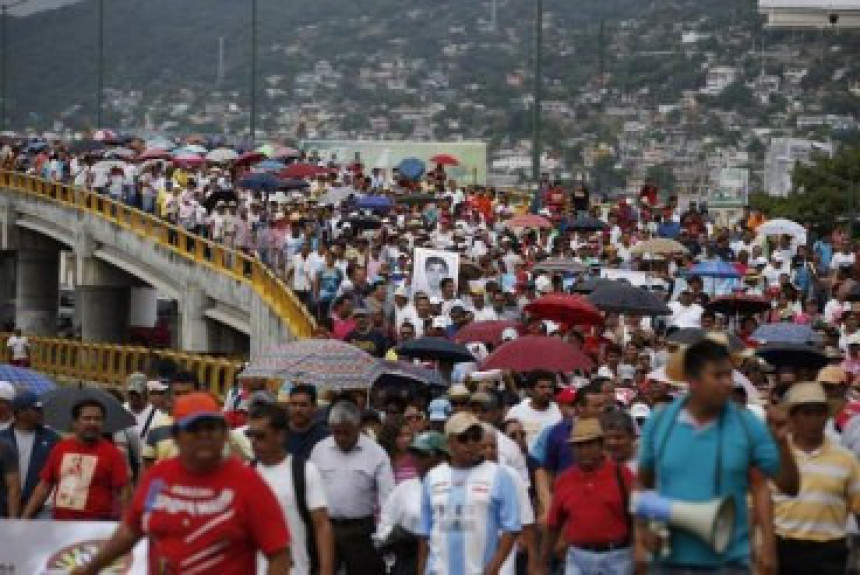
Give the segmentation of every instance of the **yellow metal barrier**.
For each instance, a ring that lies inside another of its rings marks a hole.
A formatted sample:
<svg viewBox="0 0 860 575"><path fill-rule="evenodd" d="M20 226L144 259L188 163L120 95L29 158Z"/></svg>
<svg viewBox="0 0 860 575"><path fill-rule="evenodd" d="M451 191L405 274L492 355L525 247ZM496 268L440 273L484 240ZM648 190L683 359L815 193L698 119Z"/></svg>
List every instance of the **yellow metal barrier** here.
<svg viewBox="0 0 860 575"><path fill-rule="evenodd" d="M258 259L203 238L142 211L88 190L55 182L16 172L0 172L0 186L18 192L60 203L105 219L188 259L250 285L255 291L288 327L295 338L310 338L315 328L315 321L291 290L266 266Z"/></svg>
<svg viewBox="0 0 860 575"><path fill-rule="evenodd" d="M28 337L31 350L31 367L37 371L82 381L123 386L128 375L135 372L151 373L157 362L170 359L182 370L190 371L196 375L202 387L221 397L233 383L242 366L242 361L174 351L122 345L90 343L66 339L34 337ZM6 341L11 334L0 334L0 345L6 350Z"/></svg>

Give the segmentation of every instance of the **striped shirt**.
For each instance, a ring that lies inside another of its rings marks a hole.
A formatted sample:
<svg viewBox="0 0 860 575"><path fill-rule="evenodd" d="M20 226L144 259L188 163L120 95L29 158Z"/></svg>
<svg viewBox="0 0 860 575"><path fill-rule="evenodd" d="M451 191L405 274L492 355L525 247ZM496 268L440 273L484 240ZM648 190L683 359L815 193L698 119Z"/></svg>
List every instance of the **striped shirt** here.
<svg viewBox="0 0 860 575"><path fill-rule="evenodd" d="M820 542L836 540L846 537L846 521L849 513L853 514L860 513L860 464L853 453L825 438L823 445L809 454L793 446L793 452L799 469L801 481L800 491L796 497L789 497L773 489L775 525L777 535L784 538Z"/></svg>

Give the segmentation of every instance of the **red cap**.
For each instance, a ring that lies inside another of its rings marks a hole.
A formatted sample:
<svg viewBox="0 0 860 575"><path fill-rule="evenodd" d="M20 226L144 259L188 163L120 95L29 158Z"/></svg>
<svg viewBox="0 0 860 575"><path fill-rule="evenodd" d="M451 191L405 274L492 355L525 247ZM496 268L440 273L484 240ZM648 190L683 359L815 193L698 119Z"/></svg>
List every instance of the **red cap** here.
<svg viewBox="0 0 860 575"><path fill-rule="evenodd" d="M555 402L562 404L573 404L576 400L576 389L571 387L564 388L555 395Z"/></svg>
<svg viewBox="0 0 860 575"><path fill-rule="evenodd" d="M204 392L194 392L177 398L174 403L173 410L173 414L174 420L179 427L184 428L196 421L205 418L217 418L224 419L224 415L219 404L211 394Z"/></svg>

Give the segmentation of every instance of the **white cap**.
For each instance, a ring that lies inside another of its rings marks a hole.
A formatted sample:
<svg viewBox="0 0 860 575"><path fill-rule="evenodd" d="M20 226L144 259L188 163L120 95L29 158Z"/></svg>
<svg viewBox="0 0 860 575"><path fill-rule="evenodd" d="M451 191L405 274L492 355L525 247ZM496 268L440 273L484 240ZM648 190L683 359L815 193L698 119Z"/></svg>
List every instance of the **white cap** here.
<svg viewBox="0 0 860 575"><path fill-rule="evenodd" d="M542 275L536 278L535 283L536 290L541 293L548 293L552 288L552 280L544 275Z"/></svg>
<svg viewBox="0 0 860 575"><path fill-rule="evenodd" d="M598 369L596 376L600 377L604 377L610 379L614 379L614 374L611 369L607 366L603 366Z"/></svg>
<svg viewBox="0 0 860 575"><path fill-rule="evenodd" d="M151 392L154 391L166 391L170 388L166 383L160 380L149 380L146 384L147 390Z"/></svg>
<svg viewBox="0 0 860 575"><path fill-rule="evenodd" d="M408 293L406 287L401 285L396 288L394 292L394 295L400 297L408 297Z"/></svg>
<svg viewBox="0 0 860 575"><path fill-rule="evenodd" d="M448 324L444 317L437 316L432 319L432 328L436 328L445 329Z"/></svg>
<svg viewBox="0 0 860 575"><path fill-rule="evenodd" d="M558 323L551 320L543 320L543 325L545 326L547 334L550 335L559 331L560 326Z"/></svg>
<svg viewBox="0 0 860 575"><path fill-rule="evenodd" d="M16 389L10 382L6 381L0 381L0 400L2 400L10 402L14 400L16 393Z"/></svg>
<svg viewBox="0 0 860 575"><path fill-rule="evenodd" d="M757 266L763 266L767 265L768 261L764 256L760 256L756 258L755 257L754 264Z"/></svg>
<svg viewBox="0 0 860 575"><path fill-rule="evenodd" d="M508 341L516 340L519 335L516 329L512 327L508 327L503 330L501 335L501 339L503 342Z"/></svg>
<svg viewBox="0 0 860 575"><path fill-rule="evenodd" d="M651 416L651 409L647 404L643 403L634 403L630 408L630 414L633 418L638 419L645 419Z"/></svg>

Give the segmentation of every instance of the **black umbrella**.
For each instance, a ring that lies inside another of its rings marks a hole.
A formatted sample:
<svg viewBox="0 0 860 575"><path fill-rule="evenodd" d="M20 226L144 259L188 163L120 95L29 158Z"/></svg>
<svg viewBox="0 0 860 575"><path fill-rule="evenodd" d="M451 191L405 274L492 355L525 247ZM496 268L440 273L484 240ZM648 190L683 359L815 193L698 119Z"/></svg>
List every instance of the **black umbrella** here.
<svg viewBox="0 0 860 575"><path fill-rule="evenodd" d="M123 407L117 399L105 391L97 388L83 388L63 387L49 392L42 396L44 419L45 424L60 432L68 432L72 430L72 407L83 399L94 399L98 401L105 407L106 413L103 429L104 433L114 433L135 425L136 421L133 415Z"/></svg>
<svg viewBox="0 0 860 575"><path fill-rule="evenodd" d="M688 346L697 343L708 336L709 332L700 328L683 328L674 331L667 336L667 342ZM725 337L728 344L729 350L733 353L743 351L746 347L742 340L732 333L728 332L712 332L720 337Z"/></svg>
<svg viewBox="0 0 860 575"><path fill-rule="evenodd" d="M68 146L69 151L74 154L82 154L91 153L97 151L105 150L105 144L99 141L90 139L85 139L83 140L78 140L71 142Z"/></svg>
<svg viewBox="0 0 860 575"><path fill-rule="evenodd" d="M385 370L374 383L374 386L390 391L404 390L416 392L428 386L447 387L447 383L442 378L438 371L420 366L407 361L382 361Z"/></svg>
<svg viewBox="0 0 860 575"><path fill-rule="evenodd" d="M423 205L434 202L439 201L437 197L431 194L413 194L409 195L395 197L396 203L410 205Z"/></svg>
<svg viewBox="0 0 860 575"><path fill-rule="evenodd" d="M289 190L296 190L305 189L310 187L310 183L305 180L297 178L284 178L286 179L281 179L278 185L278 189Z"/></svg>
<svg viewBox="0 0 860 575"><path fill-rule="evenodd" d="M382 225L381 219L379 217L371 215L356 215L350 217L345 220L345 223L349 223L353 229L358 230L379 229Z"/></svg>
<svg viewBox="0 0 860 575"><path fill-rule="evenodd" d="M226 203L233 202L237 202L238 198L235 192L231 190L220 190L215 192L214 192L204 199L202 203L205 208L210 212L216 207L217 203L222 201Z"/></svg>
<svg viewBox="0 0 860 575"><path fill-rule="evenodd" d="M600 286L588 295L587 299L598 308L604 311L619 313L626 313L647 316L670 315L671 311L664 301L649 291L623 282L615 282Z"/></svg>
<svg viewBox="0 0 860 575"><path fill-rule="evenodd" d="M620 282L606 278L596 277L588 277L574 284L573 291L577 293L588 294L602 287L609 285L613 285Z"/></svg>
<svg viewBox="0 0 860 575"><path fill-rule="evenodd" d="M576 218L568 224L567 228L576 231L600 231L606 228L607 224L601 220L590 216L582 216Z"/></svg>
<svg viewBox="0 0 860 575"><path fill-rule="evenodd" d="M786 367L793 368L808 368L816 371L827 365L828 361L824 353L811 345L792 343L769 343L756 349L755 354L763 359L776 368Z"/></svg>
<svg viewBox="0 0 860 575"><path fill-rule="evenodd" d="M567 273L576 274L585 272L587 269L586 265L569 258L549 258L538 262L533 266L533 270L537 272L560 273Z"/></svg>
<svg viewBox="0 0 860 575"><path fill-rule="evenodd" d="M421 338L407 341L396 348L396 353L400 356L420 359L445 361L454 363L457 362L471 362L476 360L472 354L464 345L455 343L443 338L426 336Z"/></svg>

